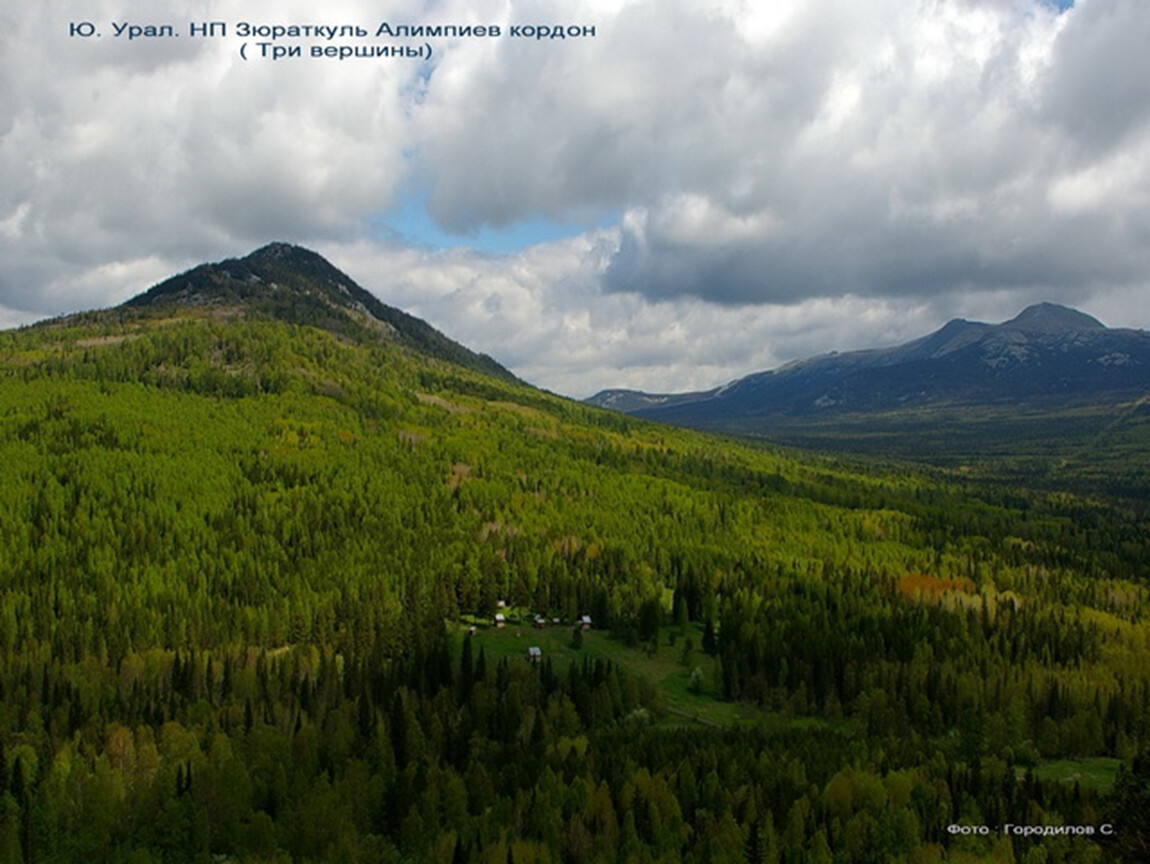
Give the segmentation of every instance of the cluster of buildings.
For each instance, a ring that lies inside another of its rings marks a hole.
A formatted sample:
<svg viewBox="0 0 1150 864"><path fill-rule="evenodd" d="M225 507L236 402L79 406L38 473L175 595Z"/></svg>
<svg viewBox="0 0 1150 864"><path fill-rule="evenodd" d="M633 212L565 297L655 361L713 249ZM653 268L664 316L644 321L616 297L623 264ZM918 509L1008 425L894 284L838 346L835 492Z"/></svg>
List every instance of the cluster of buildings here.
<svg viewBox="0 0 1150 864"><path fill-rule="evenodd" d="M496 628L504 628L509 622L507 601L499 600L496 604L496 610L492 619L492 625ZM531 625L536 629L544 629L549 626L558 626L564 623L560 617L549 618L540 614L534 614ZM542 649L537 646L532 646L527 649L527 658L529 662L536 664L542 661ZM592 616L584 614L578 617L574 624L582 630L590 630L592 626Z"/></svg>

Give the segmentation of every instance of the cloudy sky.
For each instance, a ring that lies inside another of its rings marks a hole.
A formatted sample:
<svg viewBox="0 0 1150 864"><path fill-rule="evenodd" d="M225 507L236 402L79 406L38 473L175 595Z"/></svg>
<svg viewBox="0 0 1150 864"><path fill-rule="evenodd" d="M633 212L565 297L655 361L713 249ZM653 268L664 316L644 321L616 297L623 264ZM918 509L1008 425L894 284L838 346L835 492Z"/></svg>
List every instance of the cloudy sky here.
<svg viewBox="0 0 1150 864"><path fill-rule="evenodd" d="M418 314L470 347L488 352L531 382L576 397L613 385L663 391L702 388L813 353L892 344L919 336L956 316L999 322L1039 299L1074 304L1113 326L1150 327L1150 5L1143 0L594 0L275 0L42 0L3 4L0 20L0 326L120 302L174 272L283 239L313 248L387 302ZM382 25L500 25L501 37L375 38ZM367 38L241 36L243 24L361 26ZM311 47L425 46L432 57L312 58ZM595 36L545 40L509 36L511 25L595 27ZM227 36L192 37L189 24L224 21ZM260 42L301 49L301 57L261 57ZM168 24L176 37L127 35Z"/></svg>

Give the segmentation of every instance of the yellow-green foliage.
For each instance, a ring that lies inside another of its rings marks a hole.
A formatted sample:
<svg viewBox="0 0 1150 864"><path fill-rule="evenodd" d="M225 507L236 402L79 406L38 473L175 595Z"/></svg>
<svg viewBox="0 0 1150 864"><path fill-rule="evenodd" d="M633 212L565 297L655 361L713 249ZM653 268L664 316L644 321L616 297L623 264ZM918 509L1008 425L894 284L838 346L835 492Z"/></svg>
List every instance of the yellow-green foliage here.
<svg viewBox="0 0 1150 864"><path fill-rule="evenodd" d="M1145 744L1147 535L1140 516L1097 504L989 486L976 491L887 465L871 469L680 431L601 411L401 348L227 309L103 313L0 335L0 789L0 842L13 855L46 848L63 860L202 860L214 853L250 860L368 860L479 859L558 860L572 848L597 861L629 848L637 860L766 860L882 848L870 860L906 860L946 842L945 820L1024 812L1030 801L1004 778L1044 757L1129 757ZM444 647L443 622L492 614L497 600L570 623L585 613L618 642L546 639L562 666L533 670L503 646L484 662ZM700 718L721 725L765 709L795 726L690 739L668 728L702 698L743 703ZM992 784L980 775L982 759L1003 766Z"/></svg>

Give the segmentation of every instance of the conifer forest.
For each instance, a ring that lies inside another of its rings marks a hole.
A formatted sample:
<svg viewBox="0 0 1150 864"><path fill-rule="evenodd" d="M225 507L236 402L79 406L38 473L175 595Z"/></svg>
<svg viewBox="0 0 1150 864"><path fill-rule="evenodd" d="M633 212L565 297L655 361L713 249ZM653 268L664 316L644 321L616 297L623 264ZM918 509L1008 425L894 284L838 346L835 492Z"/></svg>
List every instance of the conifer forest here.
<svg viewBox="0 0 1150 864"><path fill-rule="evenodd" d="M1150 535L1145 488L1118 497L1084 487L1028 486L1015 475L807 452L676 429L576 403L378 333L238 304L125 306L0 333L0 861L152 864L339 862L922 864L933 861L1068 864L1150 861Z"/></svg>

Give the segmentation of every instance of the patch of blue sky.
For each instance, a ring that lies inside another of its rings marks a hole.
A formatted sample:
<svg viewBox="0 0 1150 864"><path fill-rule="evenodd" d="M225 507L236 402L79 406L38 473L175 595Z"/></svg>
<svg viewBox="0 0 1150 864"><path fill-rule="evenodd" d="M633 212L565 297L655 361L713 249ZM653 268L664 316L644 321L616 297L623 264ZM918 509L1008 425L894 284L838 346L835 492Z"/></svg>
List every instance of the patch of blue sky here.
<svg viewBox="0 0 1150 864"><path fill-rule="evenodd" d="M482 227L469 232L457 233L446 231L436 224L428 212L423 195L410 195L404 197L400 205L380 215L375 222L378 235L413 245L438 249L465 247L492 254L514 254L530 246L576 236L590 229L617 224L621 216L620 210L607 213L593 223L581 222L562 222L541 218L521 221L505 228Z"/></svg>

